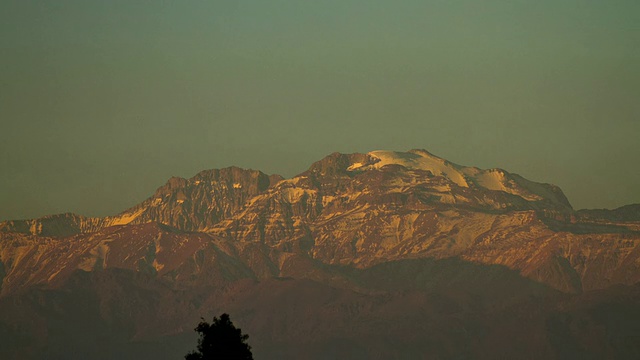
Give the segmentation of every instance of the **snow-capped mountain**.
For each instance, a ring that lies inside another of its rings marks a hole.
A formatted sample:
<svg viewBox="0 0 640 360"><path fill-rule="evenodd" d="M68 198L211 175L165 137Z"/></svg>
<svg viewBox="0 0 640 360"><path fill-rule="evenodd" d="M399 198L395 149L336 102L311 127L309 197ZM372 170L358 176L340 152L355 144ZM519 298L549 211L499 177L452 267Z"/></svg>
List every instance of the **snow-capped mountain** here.
<svg viewBox="0 0 640 360"><path fill-rule="evenodd" d="M640 218L635 205L617 210L575 211L558 186L534 182L501 169L483 169L457 165L420 149L406 152L374 151L364 154L331 154L291 179L236 167L204 171L189 179L172 178L145 201L112 217L92 218L69 214L0 223L0 330L19 338L19 318L50 325L56 310L81 300L69 294L82 293L99 310L83 309L97 318L102 330L127 325L126 341L145 340L183 333L191 327L189 314L201 315L222 305L235 309L261 330L258 340L266 354L278 354L270 345L289 343L284 356L294 358L297 351L290 336L300 333L308 346L333 343L332 325L320 321L315 328L295 324L295 318L274 320L266 317L267 310L318 321L314 311L338 322L337 316L354 316L362 323L369 322L397 303L396 316L442 316L429 293L444 296L461 308L452 312L470 315L467 307L479 306L481 317L495 314L504 328L489 328L498 334L514 325L501 316L530 316L511 307L518 305L533 312L539 298L542 318L561 303L572 312L574 299L590 299L593 291L610 291L611 286L633 286L640 281ZM377 343L379 354L408 354ZM363 337L375 338L365 325L356 329ZM446 315L441 325L456 334ZM416 331L422 325L408 321L401 323ZM36 305L46 309L44 315L31 313ZM444 357L457 354L453 349L440 349ZM556 355L551 341L545 354ZM474 317L473 326L488 326ZM123 319L122 311L137 315ZM242 311L255 311L255 319ZM493 314L499 308L506 312Z"/></svg>

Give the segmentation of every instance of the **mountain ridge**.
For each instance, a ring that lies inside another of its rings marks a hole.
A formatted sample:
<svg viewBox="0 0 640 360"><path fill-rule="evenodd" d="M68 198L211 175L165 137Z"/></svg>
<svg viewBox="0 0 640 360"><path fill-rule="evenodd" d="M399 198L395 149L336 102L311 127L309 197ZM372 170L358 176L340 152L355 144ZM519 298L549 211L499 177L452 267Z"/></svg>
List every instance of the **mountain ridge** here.
<svg viewBox="0 0 640 360"><path fill-rule="evenodd" d="M640 275L634 270L637 262L614 260L617 252L634 257L639 256L640 222L633 221L634 205L611 213L613 217L604 216L602 211L575 211L559 188L553 185L533 182L500 169L482 169L457 165L421 149L405 152L379 151L349 154L333 153L314 163L305 171L289 179L255 170L232 167L202 171L188 179L172 177L144 201L116 215L102 218L88 218L68 213L30 220L0 223L0 234L19 233L48 239L98 236L112 227L133 226L157 223L178 231L200 233L210 238L238 244L256 243L270 251L306 257L328 264L337 264L366 268L386 261L428 257L439 258L458 257L475 262L506 265L528 277L565 291L580 292L584 289L607 287L610 282L632 284ZM594 235L602 241L598 255L585 255L581 249ZM611 275L593 275L593 261L606 263ZM615 238L632 245L621 248L608 246ZM271 275L277 274L282 266L271 260ZM35 282L46 283L54 275L52 271ZM101 253L107 245L97 245L88 252ZM628 221L616 221L623 214ZM627 275L613 275L627 269ZM5 278L12 279L10 270Z"/></svg>
<svg viewBox="0 0 640 360"><path fill-rule="evenodd" d="M494 191L499 191L522 197L529 201L544 197L542 193L553 202L566 208L561 212L577 212L583 214L583 218L589 218L588 214L600 211L600 215L607 217L607 213L615 214L626 208L640 204L630 204L614 209L588 209L574 210L560 188L552 184L532 182L519 175L499 168L483 169L458 165L422 149L413 149L406 152L383 151L379 150L366 153L355 153L351 154L333 153L311 165L309 169L300 174L288 179L276 174L268 175L258 170L245 169L234 166L218 169L202 170L191 178L173 177L155 191L153 195L142 202L115 215L100 217L89 217L74 213L52 214L38 218L21 220L7 220L0 222L0 232L16 232L36 234L47 236L64 236L77 233L94 231L102 227L149 221L166 222L168 217L160 214L153 215L137 213L145 205L163 200L164 191L183 188L192 183L200 184L205 178L213 176L219 180L220 173L238 173L260 174L263 188L266 180L270 187L283 180L292 180L318 170L322 173L329 168L332 175L339 173L345 174L364 171L376 167L399 165L405 167L412 161L406 161L407 155L414 155L423 158L430 158L440 162L446 167L463 170L463 174L456 174L457 181L452 181L457 185L471 177L480 175L480 179L471 179L478 185ZM204 226L189 227L186 222L176 227L194 231L204 229L211 221ZM222 188L210 189L219 191L241 183L230 180L227 175L226 183ZM178 192L169 199L181 203L189 198ZM227 217L233 209L220 209ZM433 170L418 166L412 169L429 171ZM529 194L524 194L518 187L529 190ZM391 154L397 154L396 159L389 160ZM632 219L639 219L640 215L632 215ZM341 164L335 162L334 158L340 158ZM220 219L220 214L216 215L213 221ZM449 174L439 169L444 177ZM387 159L383 160L375 154L381 155ZM527 188L537 188L537 193ZM249 196L257 194L254 190ZM233 208L240 207L237 203Z"/></svg>
<svg viewBox="0 0 640 360"><path fill-rule="evenodd" d="M635 204L615 210L574 210L560 189L550 184L535 183L501 169L486 170L454 164L421 149L408 152L375 151L365 154L330 154L291 179L235 167L202 171L189 179L172 177L144 201L116 215L95 219L67 213L29 220L0 222L0 355L7 358L39 358L54 354L63 359L80 352L91 358L110 358L96 353L87 333L101 334L116 349L130 349L110 357L140 358L132 344L167 359L172 352L155 352L163 338L186 352L187 333L200 316L226 310L255 329L256 350L266 358L414 358L430 352L444 358L512 358L525 351L538 351L538 358L566 358L566 354L614 353L632 357L640 351L634 344L613 342L605 334L615 332L633 337L640 311L633 310L640 304L640 221ZM499 340L520 330L519 342L504 344ZM620 318L615 324L602 320L608 313ZM77 334L68 322L84 333Z"/></svg>

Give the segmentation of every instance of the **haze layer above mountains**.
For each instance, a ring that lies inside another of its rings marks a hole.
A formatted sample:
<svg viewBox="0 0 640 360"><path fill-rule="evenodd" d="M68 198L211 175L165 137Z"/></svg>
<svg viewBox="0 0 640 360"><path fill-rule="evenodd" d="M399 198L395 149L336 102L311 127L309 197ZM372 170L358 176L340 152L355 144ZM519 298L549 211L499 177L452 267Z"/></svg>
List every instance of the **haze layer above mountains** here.
<svg viewBox="0 0 640 360"><path fill-rule="evenodd" d="M141 201L173 174L189 178L199 170L236 165L291 177L304 170L310 163L331 152L366 152L372 149L406 149L424 146L454 162L487 168L502 167L530 179L560 185L575 208L615 208L630 202L640 202L639 134L640 52L640 4L637 0L502 2L405 0L398 2L375 0L365 8L360 0L318 2L248 0L244 1L168 2L46 0L0 2L0 69L0 105L4 126L0 134L0 220L25 219L69 211L89 216L108 216Z"/></svg>

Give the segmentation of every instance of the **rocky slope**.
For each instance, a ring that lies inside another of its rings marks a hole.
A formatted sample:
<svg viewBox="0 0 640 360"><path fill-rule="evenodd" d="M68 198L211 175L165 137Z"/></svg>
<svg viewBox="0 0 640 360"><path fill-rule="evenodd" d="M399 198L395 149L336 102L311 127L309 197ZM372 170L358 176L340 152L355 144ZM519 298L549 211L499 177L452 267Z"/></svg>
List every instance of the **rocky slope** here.
<svg viewBox="0 0 640 360"><path fill-rule="evenodd" d="M37 219L0 222L0 232L15 232L43 236L63 237L76 234L93 232L103 228L116 225L139 224L150 222L159 222L179 229L191 231L200 231L226 218L243 206L247 200L261 193L282 179L279 175L269 176L259 171L241 169L236 167L203 171L190 179L172 177L149 198L143 202L117 215L103 218L89 218L69 213L49 216Z"/></svg>
<svg viewBox="0 0 640 360"><path fill-rule="evenodd" d="M531 336L549 336L549 332L559 331L588 353L583 343L605 325L588 317L594 326L577 329L555 317L558 312L573 312L592 291L622 285L630 297L625 306L638 306L634 285L640 281L640 224L635 205L611 211L575 211L560 189L554 185L537 183L500 169L485 170L457 165L419 149L406 152L375 151L367 154L331 154L292 179L236 168L204 171L189 179L173 178L142 203L113 217L87 218L71 214L0 223L0 306L0 331L20 343L20 325L27 317L32 324L43 323L53 334L58 330L51 316L72 316L65 307L80 300L68 295L77 291L92 299L85 315L99 320L100 329L117 342L181 335L198 316L225 308L235 309L245 321L258 329L258 340L265 354L278 358L278 343L287 344L285 357L296 358L294 334L304 334L309 347L340 346L340 340L374 336L374 319L382 317L382 329L394 320L380 315L394 305L407 311L391 312L396 317L409 317L398 324L400 335L413 339L406 353L389 344L379 346L378 354L418 354L428 350L415 344L427 340L415 332L431 334L446 328L445 334L434 337L450 345L436 349L443 357L464 356L456 342L469 344L470 328L486 326L492 315L502 320L487 328L498 336L526 323L530 313L538 313L553 324L538 323ZM561 352L552 340L536 338L505 352L516 355L521 347L542 349L539 358L553 358ZM331 339L333 326L319 320L321 315L338 322L350 319L360 325L341 323L341 339ZM487 338L463 350L475 357L494 340ZM299 328L293 324L300 316L316 326ZM291 316L275 325L268 312ZM122 318L122 312L146 314L141 318ZM440 306L451 300L459 307L445 311ZM622 345L609 351L636 351ZM52 340L43 342L39 351L57 342ZM376 348L378 340L358 346ZM460 328L451 327L453 318L460 319ZM359 356L370 358L372 353L364 350ZM125 340L116 336L125 327ZM515 314L516 322L508 320L508 314ZM23 336L34 336L31 328ZM323 305L313 302L325 298Z"/></svg>
<svg viewBox="0 0 640 360"><path fill-rule="evenodd" d="M385 261L429 257L437 259L455 257L478 263L503 265L560 290L571 292L601 288L617 283L632 284L640 280L639 222L635 220L633 206L613 211L574 211L560 189L553 185L536 183L499 169L484 170L456 165L422 150L404 152L375 151L367 154L333 154L315 163L306 172L287 180L257 171L232 168L204 171L189 179L173 178L142 203L118 215L104 218L86 218L71 214L56 215L34 220L3 222L0 228L3 233L1 260L6 271L3 294L18 285L47 284L63 273L78 269L89 271L99 265L121 267L125 263L96 265L80 255L87 252L105 257L114 244L109 237L111 233L130 232L122 236L124 242L143 241L155 260L158 255L150 239L136 237L135 228L118 229L123 225L160 223L178 230L203 233L184 236L224 240L235 246L260 245L265 251L307 257L321 263L365 268ZM123 256L140 261L142 255L123 249ZM277 276L281 265L273 259L270 275ZM55 260L55 253L65 254L66 260ZM86 248L70 249L76 241ZM30 273L29 279L19 276L20 272ZM43 267L48 263L56 264L51 268ZM214 240L198 240L207 244Z"/></svg>

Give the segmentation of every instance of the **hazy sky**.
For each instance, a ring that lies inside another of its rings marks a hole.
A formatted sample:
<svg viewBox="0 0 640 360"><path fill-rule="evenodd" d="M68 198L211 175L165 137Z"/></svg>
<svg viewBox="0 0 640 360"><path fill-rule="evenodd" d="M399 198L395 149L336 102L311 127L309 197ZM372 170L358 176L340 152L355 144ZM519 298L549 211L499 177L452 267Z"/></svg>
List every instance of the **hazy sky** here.
<svg viewBox="0 0 640 360"><path fill-rule="evenodd" d="M145 199L171 176L190 177L204 169L234 165L292 177L329 153L422 148L456 163L487 168L500 167L533 180L558 184L576 208L619 206L640 201L640 0L433 1L323 0L134 1L100 0L54 1L0 0L0 220L33 217L69 211L92 216L114 214Z"/></svg>

